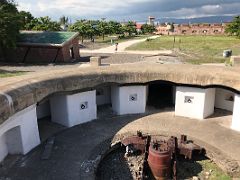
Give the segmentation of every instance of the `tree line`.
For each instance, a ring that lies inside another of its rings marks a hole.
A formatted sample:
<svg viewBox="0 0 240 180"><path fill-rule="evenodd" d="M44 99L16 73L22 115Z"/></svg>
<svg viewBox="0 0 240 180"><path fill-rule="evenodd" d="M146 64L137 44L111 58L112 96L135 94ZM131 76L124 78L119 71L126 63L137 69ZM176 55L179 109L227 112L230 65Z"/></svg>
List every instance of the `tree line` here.
<svg viewBox="0 0 240 180"><path fill-rule="evenodd" d="M52 20L49 16L44 17L40 17L36 18L30 12L22 11L18 11L16 7L17 7L16 3L12 0L1 0L0 3L0 49L3 47L14 47L20 30L26 30L49 31L63 31L61 30L70 31L76 31L80 34L82 41L86 38L93 39L94 36L102 36L104 41L105 36L115 34L121 36L127 35L131 36L137 33L136 30L136 24L130 21L124 24L115 21L95 20L78 20L73 24L69 22L69 18L63 16L57 21ZM149 33L153 32L151 29L145 26L144 33Z"/></svg>
<svg viewBox="0 0 240 180"><path fill-rule="evenodd" d="M146 34L148 33L152 33L156 30L155 26L146 24L142 25L141 31L137 31L136 27L136 23L131 21L124 23L120 23L116 21L95 20L78 20L72 24L67 17L63 16L57 21L53 21L49 16L36 18L29 12L21 11L19 12L16 7L14 0L1 0L0 3L0 50L4 47L14 47L18 37L20 30L28 30L51 31L59 31L63 30L68 31L75 31L79 32L82 42L85 38L89 38L93 40L95 36L102 36L103 41L106 35L117 35L120 37L128 36L132 36L138 33ZM240 15L234 18L233 22L228 25L226 29L226 32L231 35L235 35L240 37Z"/></svg>

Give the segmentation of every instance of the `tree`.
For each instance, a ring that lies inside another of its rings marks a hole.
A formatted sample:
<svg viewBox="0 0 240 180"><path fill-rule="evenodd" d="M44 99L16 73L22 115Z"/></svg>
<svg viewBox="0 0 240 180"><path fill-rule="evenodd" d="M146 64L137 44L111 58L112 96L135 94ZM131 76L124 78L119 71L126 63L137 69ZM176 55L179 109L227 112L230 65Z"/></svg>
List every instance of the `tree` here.
<svg viewBox="0 0 240 180"><path fill-rule="evenodd" d="M123 30L124 32L129 34L129 36L132 36L135 32L136 34L136 24L134 22L130 21L125 25L123 26Z"/></svg>
<svg viewBox="0 0 240 180"><path fill-rule="evenodd" d="M47 15L46 17L34 18L30 23L26 24L26 28L30 30L45 31L60 31L61 29L60 24L56 22L51 20Z"/></svg>
<svg viewBox="0 0 240 180"><path fill-rule="evenodd" d="M174 24L175 23L170 23L166 26L168 27L168 31L173 33L175 29Z"/></svg>
<svg viewBox="0 0 240 180"><path fill-rule="evenodd" d="M15 47L16 45L16 41L19 34L20 24L20 20L17 8L13 1L3 0L1 0L0 3L0 50L4 52L5 47L6 48Z"/></svg>
<svg viewBox="0 0 240 180"><path fill-rule="evenodd" d="M154 25L144 24L143 24L141 28L142 33L145 34L150 34L156 31L156 29Z"/></svg>
<svg viewBox="0 0 240 180"><path fill-rule="evenodd" d="M60 20L59 21L62 29L65 30L67 29L69 21L69 18L65 16L60 17Z"/></svg>
<svg viewBox="0 0 240 180"><path fill-rule="evenodd" d="M90 37L92 39L94 35L98 34L97 33L97 30L95 26L94 22L95 21L79 20L76 22L71 26L70 26L69 30L71 31L75 31L79 32L80 37L81 35L82 43L83 43L85 37Z"/></svg>
<svg viewBox="0 0 240 180"><path fill-rule="evenodd" d="M109 30L109 34L122 34L123 33L122 29L122 25L119 23L115 21L110 21L108 22Z"/></svg>
<svg viewBox="0 0 240 180"><path fill-rule="evenodd" d="M240 16L236 16L231 23L227 26L226 31L228 33L231 35L235 35L239 37L240 37Z"/></svg>
<svg viewBox="0 0 240 180"><path fill-rule="evenodd" d="M111 31L108 23L104 21L100 21L97 25L97 29L98 31L102 36L103 41L104 39L106 34L109 34Z"/></svg>
<svg viewBox="0 0 240 180"><path fill-rule="evenodd" d="M29 28L27 24L29 24L34 18L30 12L22 11L19 12L19 13L21 24L21 30L30 30L27 28Z"/></svg>

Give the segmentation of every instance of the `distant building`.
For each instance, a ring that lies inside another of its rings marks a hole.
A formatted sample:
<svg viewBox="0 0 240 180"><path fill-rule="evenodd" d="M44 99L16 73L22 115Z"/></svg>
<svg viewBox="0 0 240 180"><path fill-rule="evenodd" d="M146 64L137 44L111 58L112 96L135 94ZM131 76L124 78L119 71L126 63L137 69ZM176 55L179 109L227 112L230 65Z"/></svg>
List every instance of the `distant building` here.
<svg viewBox="0 0 240 180"><path fill-rule="evenodd" d="M45 63L66 62L70 62L80 58L79 49L79 44L78 33L74 32L53 32L31 31L21 31L19 40L18 40L16 49L7 49L4 53L0 53L0 61L8 62L27 63L31 62L32 63Z"/></svg>
<svg viewBox="0 0 240 180"><path fill-rule="evenodd" d="M143 24L137 23L136 24L136 30L138 33L142 32L142 28Z"/></svg>
<svg viewBox="0 0 240 180"><path fill-rule="evenodd" d="M225 34L225 29L227 24L207 24L204 23L200 24L174 24L174 30L173 32L169 32L169 28L167 24L163 24L159 25L156 27L157 31L156 34L166 35L170 34L181 35L221 35Z"/></svg>
<svg viewBox="0 0 240 180"><path fill-rule="evenodd" d="M155 18L156 17L150 16L148 18L148 24L150 25L154 25Z"/></svg>

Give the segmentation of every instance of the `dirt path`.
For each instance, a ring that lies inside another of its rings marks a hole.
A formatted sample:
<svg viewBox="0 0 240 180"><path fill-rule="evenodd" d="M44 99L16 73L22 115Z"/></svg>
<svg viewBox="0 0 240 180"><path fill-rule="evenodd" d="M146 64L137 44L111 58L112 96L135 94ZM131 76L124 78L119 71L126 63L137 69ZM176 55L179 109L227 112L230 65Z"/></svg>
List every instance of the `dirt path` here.
<svg viewBox="0 0 240 180"><path fill-rule="evenodd" d="M144 39L131 40L124 42L118 44L118 48L117 52L115 50L115 45L114 45L107 47L99 49L93 50L81 49L80 52L83 53L110 53L110 54L114 53L120 53L137 54L148 54L152 55L163 54L170 54L173 52L168 50L158 51L126 51L126 48L132 45L138 43L143 42L147 39L146 38ZM152 39L155 39L159 37L159 36L154 35L156 36L152 36L148 38Z"/></svg>

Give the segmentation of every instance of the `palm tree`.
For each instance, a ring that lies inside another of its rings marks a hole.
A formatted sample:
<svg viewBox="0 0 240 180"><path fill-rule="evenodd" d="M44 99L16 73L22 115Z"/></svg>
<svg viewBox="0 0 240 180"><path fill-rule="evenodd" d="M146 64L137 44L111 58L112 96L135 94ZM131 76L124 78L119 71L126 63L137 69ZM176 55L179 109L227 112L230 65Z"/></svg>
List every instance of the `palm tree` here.
<svg viewBox="0 0 240 180"><path fill-rule="evenodd" d="M65 30L67 29L69 22L69 18L65 16L62 16L60 19L60 24L62 29Z"/></svg>

